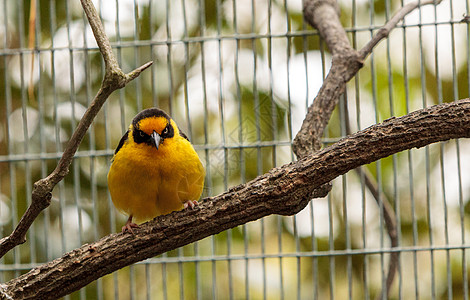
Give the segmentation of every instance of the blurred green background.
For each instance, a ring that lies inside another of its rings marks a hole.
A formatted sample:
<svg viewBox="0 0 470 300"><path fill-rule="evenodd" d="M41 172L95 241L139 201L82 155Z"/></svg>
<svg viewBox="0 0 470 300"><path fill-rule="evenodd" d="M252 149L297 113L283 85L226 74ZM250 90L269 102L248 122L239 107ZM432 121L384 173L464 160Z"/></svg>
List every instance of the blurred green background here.
<svg viewBox="0 0 470 300"><path fill-rule="evenodd" d="M26 243L16 248L0 260L0 281L4 282L83 244L120 230L126 219L112 205L107 188L106 177L113 151L134 115L142 109L157 106L167 111L191 139L207 170L204 196L217 195L230 187L250 180L272 168L294 160L291 143L330 66L331 56L315 30L303 23L302 0L192 0L170 1L132 0L100 1L95 2L122 69L127 72L152 59L155 64L132 83L112 95L90 129L79 149L68 176L54 189L52 205L40 215L29 232ZM388 267L390 244L383 222L383 213L357 173L351 172L333 181L333 190L327 198L315 200L295 217L271 216L222 233L108 275L66 298L73 299L345 299L374 299L382 289ZM32 184L53 170L69 137L100 85L103 75L102 59L78 1L16 1L0 0L0 232L3 237L11 232L31 200ZM468 254L470 201L470 141L459 140L404 152L366 166L378 182L378 186L395 210L398 231L400 264L390 295L390 299L409 298L431 299L468 298ZM325 147L347 134L347 125L354 132L393 116L400 116L419 108L469 97L469 25L460 21L469 11L469 0L445 0L437 7L429 6L413 12L375 49L356 78L352 80L325 133ZM354 47L361 48L387 19L403 5L400 0L340 0L341 20Z"/></svg>

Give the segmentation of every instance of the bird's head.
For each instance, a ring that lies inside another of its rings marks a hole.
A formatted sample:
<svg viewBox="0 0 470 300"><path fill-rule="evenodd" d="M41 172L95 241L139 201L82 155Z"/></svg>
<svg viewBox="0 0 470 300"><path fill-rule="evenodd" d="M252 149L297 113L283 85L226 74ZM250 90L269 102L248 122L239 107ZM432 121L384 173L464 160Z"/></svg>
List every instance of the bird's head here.
<svg viewBox="0 0 470 300"><path fill-rule="evenodd" d="M132 137L135 143L140 144L144 143L154 147L158 150L161 144L163 144L165 140L173 138L175 134L179 134L178 128L170 116L163 111L157 108L150 108L142 111L133 119L131 126Z"/></svg>

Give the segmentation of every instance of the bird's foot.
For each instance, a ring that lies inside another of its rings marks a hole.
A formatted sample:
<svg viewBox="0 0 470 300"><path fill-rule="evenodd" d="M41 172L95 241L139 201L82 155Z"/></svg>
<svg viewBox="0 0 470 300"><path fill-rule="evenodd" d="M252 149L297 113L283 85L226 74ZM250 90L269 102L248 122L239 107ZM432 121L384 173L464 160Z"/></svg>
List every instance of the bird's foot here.
<svg viewBox="0 0 470 300"><path fill-rule="evenodd" d="M132 233L130 234L134 234L134 232L132 228L139 228L139 225L136 224L131 222L132 223L127 223L122 227L122 231L123 233L126 232L126 231Z"/></svg>
<svg viewBox="0 0 470 300"><path fill-rule="evenodd" d="M184 203L184 209L191 208L189 209L194 209L197 205L198 207L198 202L195 200L188 200L188 201Z"/></svg>
<svg viewBox="0 0 470 300"><path fill-rule="evenodd" d="M125 231L132 233L130 234L134 234L133 228L139 228L139 225L136 224L132 222L132 216L130 216L127 221L126 223L122 228L122 233L127 232Z"/></svg>

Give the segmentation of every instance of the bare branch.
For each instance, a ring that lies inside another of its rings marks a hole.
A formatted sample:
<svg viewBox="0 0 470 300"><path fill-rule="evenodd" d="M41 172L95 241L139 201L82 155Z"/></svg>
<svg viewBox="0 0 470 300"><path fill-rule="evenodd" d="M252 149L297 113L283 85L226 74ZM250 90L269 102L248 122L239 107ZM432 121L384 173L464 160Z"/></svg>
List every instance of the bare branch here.
<svg viewBox="0 0 470 300"><path fill-rule="evenodd" d="M373 38L361 51L357 51L352 48L338 17L338 7L335 0L307 0L304 5L304 18L319 31L320 35L324 38L333 56L331 69L322 86L313 103L309 108L301 128L294 139L293 146L294 151L299 158L321 148L320 141L324 130L339 99L339 96L345 91L346 83L356 75L358 71L362 68L364 59L369 55L373 48L379 41L388 36L388 34L397 24L401 20L410 12L421 5L425 5L434 3L438 4L441 0L435 2L431 0L424 1L416 1L401 8L388 23L384 25Z"/></svg>
<svg viewBox="0 0 470 300"><path fill-rule="evenodd" d="M399 22L403 20L405 16L417 8L423 6L432 4L436 5L441 4L442 0L419 0L412 2L405 5L381 28L378 31L373 37L359 52L359 56L364 60L369 56L373 49L382 39L387 38L391 31L396 27Z"/></svg>
<svg viewBox="0 0 470 300"><path fill-rule="evenodd" d="M133 263L158 255L220 232L271 214L290 215L297 213L306 206L315 190L338 176L358 167L404 150L454 138L470 137L470 98L456 102L438 105L420 110L398 118L392 118L351 135L324 149L299 160L274 169L245 184L237 186L220 195L204 199L197 209L180 211L158 217L135 230L135 235L125 233L111 234L94 243L85 245L64 255L58 259L33 269L29 272L4 284L3 289L4 297L28 299L58 298L79 289L96 279Z"/></svg>
<svg viewBox="0 0 470 300"><path fill-rule="evenodd" d="M398 246L398 242L396 218L395 212L386 195L379 190L377 183L371 173L365 168L357 168L355 170L361 178L364 178L365 184L374 197L379 207L382 205L384 221L390 240L390 247L393 248ZM392 286L398 266L399 260L399 252L390 252L389 267L387 274L386 283L381 292L377 295L376 299L382 299L383 294L387 298Z"/></svg>
<svg viewBox="0 0 470 300"><path fill-rule="evenodd" d="M139 76L141 72L142 72L146 69L150 67L153 63L154 62L150 61L132 71L127 74L126 73L127 80L126 84Z"/></svg>
<svg viewBox="0 0 470 300"><path fill-rule="evenodd" d="M81 0L83 8L87 16L100 50L105 62L105 76L101 87L83 116L69 141L59 162L54 171L48 176L36 182L32 192L32 202L14 230L10 235L0 240L0 257L4 256L9 250L26 241L26 233L41 211L50 206L51 193L56 184L62 180L69 172L69 167L78 148L90 125L109 96L112 92L123 87L129 82L139 76L141 72L150 66L153 62L149 62L138 68L128 74L124 74L119 67L98 15L93 5L91 0Z"/></svg>
<svg viewBox="0 0 470 300"><path fill-rule="evenodd" d="M88 0L80 0L84 11L88 19L89 23L94 35L105 63L106 69L120 70L117 60L113 54L111 45L105 33L105 31L98 14L92 2Z"/></svg>
<svg viewBox="0 0 470 300"><path fill-rule="evenodd" d="M325 41L328 47L333 55L340 52L349 51L353 51L346 33L340 21L340 10L336 0L311 0L309 1L305 1L303 10L304 18L310 25L318 30L321 36Z"/></svg>
<svg viewBox="0 0 470 300"><path fill-rule="evenodd" d="M354 77L363 66L363 62L369 53L363 50L363 54L353 49L350 44L345 31L341 24L339 17L339 8L335 0L312 0L304 2L304 16L305 20L318 30L323 39L325 40L333 56L331 68L319 92L315 98L307 113L302 125L293 142L293 149L298 158L300 158L321 149L321 137L341 94L345 91L347 82ZM383 38L387 36L390 31L404 16L410 12L411 6L406 5L385 25L383 30L378 31L386 35L382 37L378 34L372 39L375 43L369 43L370 50ZM331 184L326 184L323 188L313 195L315 197L324 197L331 189ZM429 0L421 4L428 4Z"/></svg>

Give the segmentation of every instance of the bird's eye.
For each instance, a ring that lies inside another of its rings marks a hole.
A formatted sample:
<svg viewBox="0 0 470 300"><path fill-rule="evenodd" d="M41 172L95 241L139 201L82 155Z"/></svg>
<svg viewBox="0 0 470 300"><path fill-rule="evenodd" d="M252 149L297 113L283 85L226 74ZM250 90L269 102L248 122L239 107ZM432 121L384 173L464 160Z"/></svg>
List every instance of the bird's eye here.
<svg viewBox="0 0 470 300"><path fill-rule="evenodd" d="M168 134L168 127L165 127L163 131L162 130L162 135Z"/></svg>
<svg viewBox="0 0 470 300"><path fill-rule="evenodd" d="M139 131L139 133L140 137L144 137L145 135L145 133L143 131Z"/></svg>

